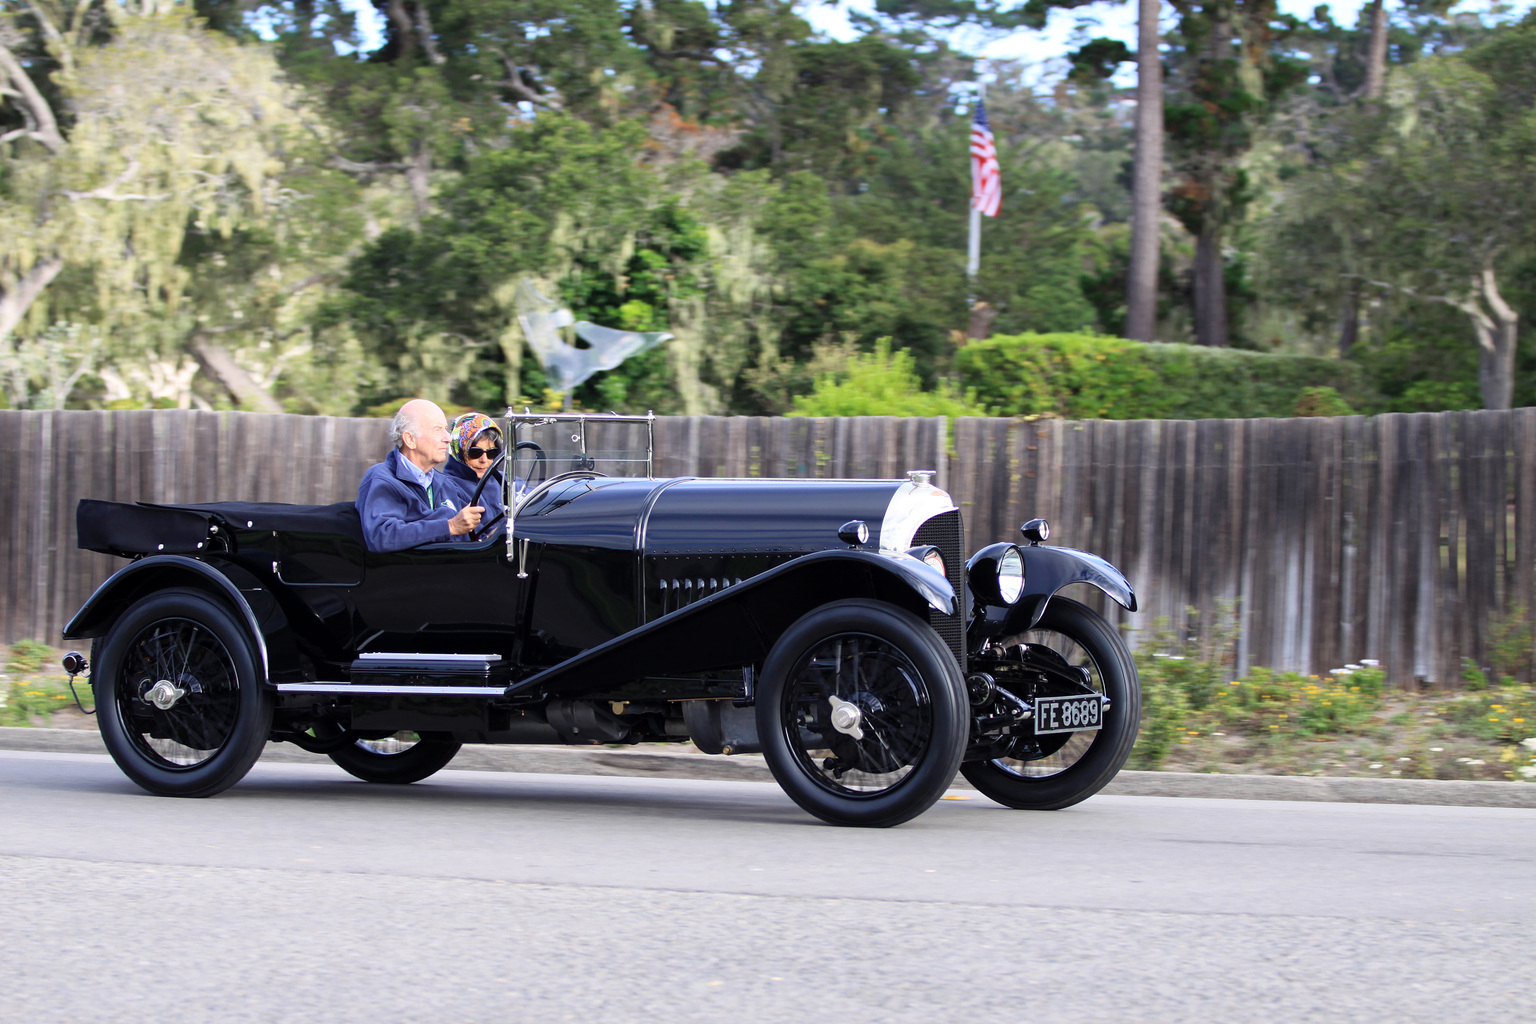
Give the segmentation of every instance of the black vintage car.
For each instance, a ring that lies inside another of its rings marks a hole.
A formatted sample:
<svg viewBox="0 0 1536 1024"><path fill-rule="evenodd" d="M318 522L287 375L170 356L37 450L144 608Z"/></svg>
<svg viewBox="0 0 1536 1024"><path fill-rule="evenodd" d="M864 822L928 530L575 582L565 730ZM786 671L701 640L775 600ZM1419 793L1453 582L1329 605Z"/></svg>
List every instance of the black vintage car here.
<svg viewBox="0 0 1536 1024"><path fill-rule="evenodd" d="M143 788L162 795L211 796L242 779L269 740L323 753L356 777L378 783L414 783L446 766L463 743L604 744L690 741L709 754L762 753L783 790L808 812L834 824L891 826L931 807L960 772L982 793L1013 808L1060 809L1098 792L1123 765L1137 732L1141 697L1134 663L1115 629L1091 609L1056 592L1086 582L1133 612L1137 601L1123 574L1096 555L1049 545L1043 520L1023 525L1027 545L991 544L964 560L961 513L924 470L903 480L654 479L652 417L509 414L516 463L483 478L504 487L509 521L485 524L478 538L386 554L367 551L352 503L318 507L237 502L175 506L82 501L76 514L80 546L132 559L95 592L65 629L65 639L92 639L91 677L103 739L120 768ZM594 438L608 429L634 439L629 448L602 448ZM87 671L85 659L71 654L65 668Z"/></svg>

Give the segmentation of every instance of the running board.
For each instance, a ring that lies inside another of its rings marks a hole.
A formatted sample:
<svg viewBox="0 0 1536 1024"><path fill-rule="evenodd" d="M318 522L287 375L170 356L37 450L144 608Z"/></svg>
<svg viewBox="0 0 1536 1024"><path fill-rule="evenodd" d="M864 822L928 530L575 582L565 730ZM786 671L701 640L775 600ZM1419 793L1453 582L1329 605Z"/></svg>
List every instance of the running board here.
<svg viewBox="0 0 1536 1024"><path fill-rule="evenodd" d="M478 686L426 685L330 682L311 682L277 683L276 688L279 693L290 694L436 696L446 697L505 697L505 686Z"/></svg>
<svg viewBox="0 0 1536 1024"><path fill-rule="evenodd" d="M487 671L503 661L499 654L449 654L393 652L368 652L360 654L352 664L353 671L390 671L397 670L466 672Z"/></svg>
<svg viewBox="0 0 1536 1024"><path fill-rule="evenodd" d="M508 681L508 671L498 654L444 654L389 652L370 652L359 655L350 665L351 692L362 692L358 687L367 687L373 693L435 693L446 697L451 689L455 695L477 696L503 692Z"/></svg>

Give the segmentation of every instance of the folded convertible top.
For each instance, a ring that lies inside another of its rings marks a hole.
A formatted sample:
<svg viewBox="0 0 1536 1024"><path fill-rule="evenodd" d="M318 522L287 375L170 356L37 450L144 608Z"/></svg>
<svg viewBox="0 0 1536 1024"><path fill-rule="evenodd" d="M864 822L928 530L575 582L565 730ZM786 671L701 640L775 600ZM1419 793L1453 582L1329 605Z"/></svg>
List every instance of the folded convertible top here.
<svg viewBox="0 0 1536 1024"><path fill-rule="evenodd" d="M127 557L158 553L196 554L206 548L212 524L235 528L342 536L362 543L361 524L353 502L321 506L243 502L173 505L115 502L96 499L82 499L77 507L77 541L79 548Z"/></svg>

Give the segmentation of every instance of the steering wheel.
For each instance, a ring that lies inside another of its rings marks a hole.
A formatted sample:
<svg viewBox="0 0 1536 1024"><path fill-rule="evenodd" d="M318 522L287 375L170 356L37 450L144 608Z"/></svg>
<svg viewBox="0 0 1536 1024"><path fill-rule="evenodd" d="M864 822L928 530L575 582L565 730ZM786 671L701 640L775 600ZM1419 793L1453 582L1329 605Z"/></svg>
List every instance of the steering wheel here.
<svg viewBox="0 0 1536 1024"><path fill-rule="evenodd" d="M503 451L491 464L482 476L472 494L468 507L477 506L487 484L493 479L498 468L504 464L507 458L507 452Z"/></svg>
<svg viewBox="0 0 1536 1024"><path fill-rule="evenodd" d="M468 507L477 506L487 484L494 478L499 467L503 466L507 459L508 453L504 450L491 464L481 477L469 501ZM488 522L483 522L469 534L471 541L478 541L488 534L489 530L506 515L505 509Z"/></svg>

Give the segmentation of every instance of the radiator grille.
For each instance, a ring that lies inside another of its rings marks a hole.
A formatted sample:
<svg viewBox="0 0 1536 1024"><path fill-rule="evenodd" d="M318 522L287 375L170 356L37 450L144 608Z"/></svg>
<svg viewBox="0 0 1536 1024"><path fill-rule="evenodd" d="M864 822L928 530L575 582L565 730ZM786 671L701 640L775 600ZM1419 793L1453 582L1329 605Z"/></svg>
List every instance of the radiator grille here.
<svg viewBox="0 0 1536 1024"><path fill-rule="evenodd" d="M939 514L928 520L915 532L913 546L930 545L938 547L943 556L949 581L954 589L956 597L955 612L949 616L929 608L929 622L953 653L963 675L966 667L964 644L964 619L965 568L962 519L959 510Z"/></svg>

